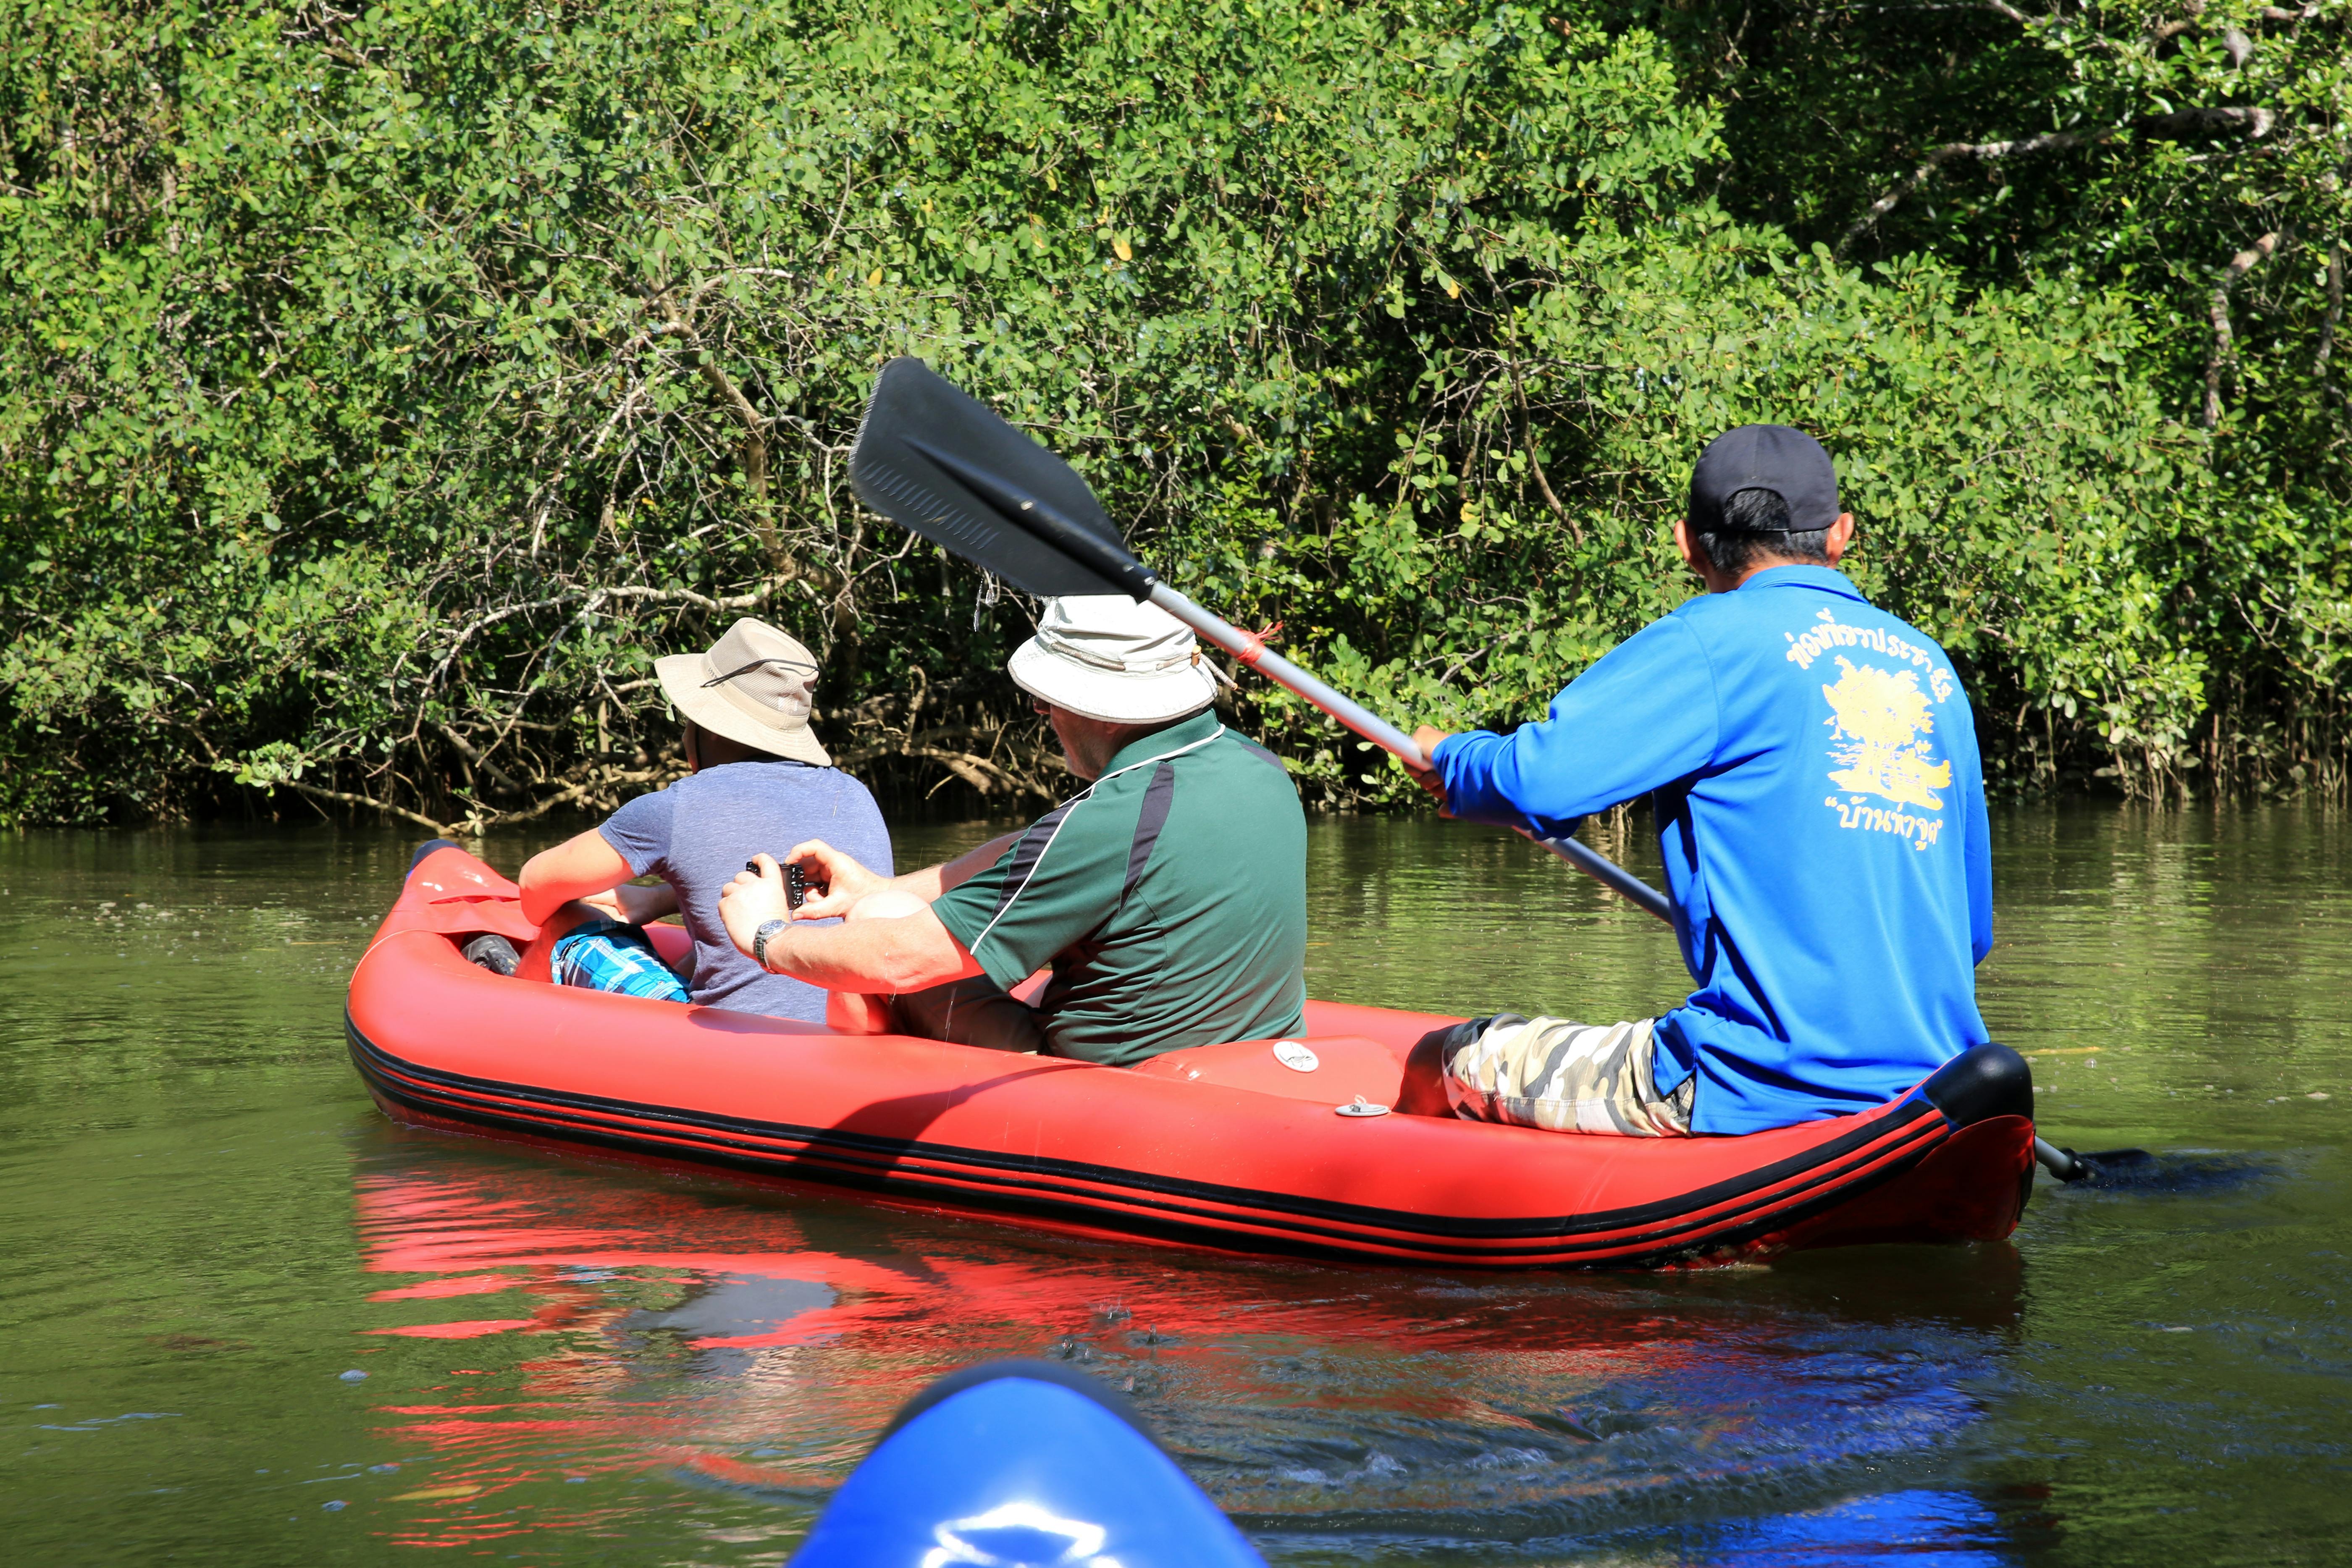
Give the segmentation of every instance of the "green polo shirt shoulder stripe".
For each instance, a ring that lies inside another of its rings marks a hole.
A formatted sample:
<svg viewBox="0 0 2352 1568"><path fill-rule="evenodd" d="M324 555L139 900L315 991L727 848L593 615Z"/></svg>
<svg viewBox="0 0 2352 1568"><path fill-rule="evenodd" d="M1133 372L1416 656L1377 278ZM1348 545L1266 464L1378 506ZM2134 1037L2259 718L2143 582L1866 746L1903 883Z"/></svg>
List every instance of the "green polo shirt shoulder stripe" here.
<svg viewBox="0 0 2352 1568"><path fill-rule="evenodd" d="M1162 759L1156 764L1140 804L1135 833L1129 850L1121 899L1131 894L1151 857L1172 802L1175 775L1173 759Z"/></svg>
<svg viewBox="0 0 2352 1568"><path fill-rule="evenodd" d="M1003 914L1026 886L1041 857L1069 812L1087 797L1083 795L1065 803L1032 824L992 873L1000 883L996 903L990 912L991 922Z"/></svg>
<svg viewBox="0 0 2352 1568"><path fill-rule="evenodd" d="M1056 1054L1119 1065L1193 1045L1295 1033L1303 1026L1306 924L1304 813L1287 773L1271 754L1225 729L1211 711L1144 737L1119 752L1094 786L1034 822L992 867L935 901L934 913L997 984L1009 988L1045 966L1053 976L1038 1005L1047 1038Z"/></svg>

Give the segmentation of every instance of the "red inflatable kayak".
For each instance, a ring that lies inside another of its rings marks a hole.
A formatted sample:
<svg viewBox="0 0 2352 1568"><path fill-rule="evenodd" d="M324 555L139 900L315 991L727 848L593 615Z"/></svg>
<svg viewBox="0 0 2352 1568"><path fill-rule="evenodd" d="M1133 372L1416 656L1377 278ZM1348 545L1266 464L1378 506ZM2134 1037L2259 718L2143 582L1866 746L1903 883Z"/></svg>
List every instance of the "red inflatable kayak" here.
<svg viewBox="0 0 2352 1568"><path fill-rule="evenodd" d="M1662 1140L1578 1135L1414 1115L1340 1113L1396 1100L1406 1051L1450 1018L1310 1001L1303 1052L1255 1040L1171 1052L1133 1069L1000 1053L898 1036L851 1036L793 1021L585 991L495 974L465 961L458 947L479 932L530 940L515 885L452 843L425 844L351 982L346 1025L356 1067L388 1115L407 1122L850 1188L922 1207L984 1211L1027 1224L1217 1249L1456 1268L1622 1268L1752 1260L1795 1249L1860 1243L1991 1240L2011 1232L2030 1189L2032 1169L2030 1070L2005 1046L1977 1047L1896 1101L1864 1113L1744 1136ZM684 932L656 926L656 939L683 950Z"/></svg>

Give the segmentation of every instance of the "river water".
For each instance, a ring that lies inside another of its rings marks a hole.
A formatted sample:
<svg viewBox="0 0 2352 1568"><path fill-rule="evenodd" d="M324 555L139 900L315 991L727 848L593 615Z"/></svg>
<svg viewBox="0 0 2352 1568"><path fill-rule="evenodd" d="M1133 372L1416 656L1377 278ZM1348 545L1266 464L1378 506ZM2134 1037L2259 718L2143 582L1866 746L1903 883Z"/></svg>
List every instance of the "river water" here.
<svg viewBox="0 0 2352 1568"><path fill-rule="evenodd" d="M322 828L0 837L0 1541L20 1563L420 1563L435 1550L520 1563L744 1564L779 1562L898 1404L945 1370L1008 1354L1063 1356L1133 1389L1170 1447L1277 1563L2054 1563L2096 1568L2341 1561L2352 1555L2352 1225L2346 1201L2352 1092L2352 833L2313 812L2141 816L2087 807L1997 815L2000 945L1982 974L1994 1033L2034 1056L2044 1132L2084 1149L2140 1143L2167 1155L2158 1186L2104 1193L2042 1185L2013 1244L1808 1254L1770 1267L1647 1276L1481 1276L1219 1260L648 1172L398 1128L375 1112L344 1059L343 981L408 862L405 836ZM1316 995L1441 1010L1546 1007L1591 1017L1636 1016L1678 996L1679 967L1664 934L1514 839L1433 822L1322 821L1311 834ZM973 823L902 833L907 863L977 840ZM509 871L551 833L490 841L488 858Z"/></svg>

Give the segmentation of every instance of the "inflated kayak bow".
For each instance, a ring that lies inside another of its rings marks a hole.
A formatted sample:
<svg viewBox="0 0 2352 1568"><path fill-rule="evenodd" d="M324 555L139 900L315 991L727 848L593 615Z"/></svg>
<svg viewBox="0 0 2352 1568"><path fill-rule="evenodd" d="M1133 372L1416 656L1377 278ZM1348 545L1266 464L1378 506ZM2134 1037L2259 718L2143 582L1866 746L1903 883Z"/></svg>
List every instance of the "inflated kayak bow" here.
<svg viewBox="0 0 2352 1568"><path fill-rule="evenodd" d="M850 459L850 475L857 495L874 510L1025 591L1041 596L1119 594L1157 605L1251 668L1297 695L1417 771L1429 761L1405 732L1266 647L1260 637L1223 620L1168 585L1129 549L1086 483L1067 464L914 357L887 362L877 379ZM1666 895L1574 838L1529 835L1535 842L1669 925L1675 915ZM2036 1159L2062 1182L2095 1179L2104 1167L2149 1157L2137 1149L2080 1156L2035 1138Z"/></svg>
<svg viewBox="0 0 2352 1568"><path fill-rule="evenodd" d="M889 361L879 374L850 460L852 484L867 506L1016 587L1036 595L1119 594L1157 605L1243 663L1420 771L1429 761L1407 734L1166 584L1129 549L1085 482L1067 464L913 357ZM1674 909L1664 894L1577 840L1530 836L1535 841L1651 915L1671 925Z"/></svg>

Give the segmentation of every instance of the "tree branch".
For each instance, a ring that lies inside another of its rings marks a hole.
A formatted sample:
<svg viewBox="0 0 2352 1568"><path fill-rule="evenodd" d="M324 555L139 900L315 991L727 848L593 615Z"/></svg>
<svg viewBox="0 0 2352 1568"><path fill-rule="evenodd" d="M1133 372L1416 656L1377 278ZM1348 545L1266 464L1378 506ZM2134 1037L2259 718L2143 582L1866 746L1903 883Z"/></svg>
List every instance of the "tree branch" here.
<svg viewBox="0 0 2352 1568"><path fill-rule="evenodd" d="M1853 243L1873 229L1882 218L1945 164L1964 160L1991 162L2102 144L2127 131L2167 138L2199 130L2241 131L2256 140L2267 134L2274 120L2271 110L2258 108L2225 106L2185 110L2085 132L2051 132L2027 138L1975 143L1951 142L1930 150L1912 172L1894 184L1851 225L1838 244L1834 254L1842 259Z"/></svg>
<svg viewBox="0 0 2352 1568"><path fill-rule="evenodd" d="M687 589L667 589L634 585L611 586L593 590L579 590L491 610L461 628L449 649L425 682L429 693L469 639L488 626L512 617L563 605L583 598L588 601L582 613L592 612L607 601L618 599L658 602L684 602L711 612L747 610L761 604L785 585L780 578L747 593L717 598Z"/></svg>
<svg viewBox="0 0 2352 1568"><path fill-rule="evenodd" d="M2184 0L2181 16L2151 26L2143 37L2143 46L2151 50L2162 43L2194 26L2205 8L2205 0Z"/></svg>
<svg viewBox="0 0 2352 1568"><path fill-rule="evenodd" d="M1581 530L1554 493L1549 485L1532 436L1531 420L1514 352L1510 365L1512 383L1518 405L1523 444L1530 467L1543 498L1553 512L1566 526L1573 543L1580 547L1584 543Z"/></svg>
<svg viewBox="0 0 2352 1568"><path fill-rule="evenodd" d="M583 455L575 450L566 453L555 474L541 485L533 515L530 552L536 559L543 543L546 525L562 484L572 468L575 457L584 462L593 462L614 429L621 424L648 388L642 379L619 400L598 430ZM639 331L614 357L623 358L646 341L646 334ZM604 505L609 512L611 500L609 489Z"/></svg>
<svg viewBox="0 0 2352 1568"><path fill-rule="evenodd" d="M562 604L576 597L578 593L565 593L541 600L505 606L485 613L460 629L448 650L425 681L424 689L429 694L467 643L476 633L499 622L516 616Z"/></svg>
<svg viewBox="0 0 2352 1568"><path fill-rule="evenodd" d="M2314 374L2320 380L2323 402L2335 402L2338 396L2331 371L2332 356L2344 309L2344 246L2340 241L2329 249L2326 279L2326 308L2323 319L2319 343L2315 355Z"/></svg>
<svg viewBox="0 0 2352 1568"><path fill-rule="evenodd" d="M668 326L696 351L703 375L716 394L730 406L745 430L740 456L745 477L751 493L757 518L756 528L772 570L783 570L782 549L769 509L769 454L766 433L770 422L757 412L739 385L726 372L719 361L679 311L674 299L665 291L660 302Z"/></svg>
<svg viewBox="0 0 2352 1568"><path fill-rule="evenodd" d="M1965 159L1990 161L2067 150L2110 140L2122 128L2110 128L2090 133L2053 132L2029 138L1981 143L1953 142L1931 149L1911 172L1895 183L1851 225L1840 241L1835 253L1841 259L1854 242L1875 227L1876 223L1946 163Z"/></svg>
<svg viewBox="0 0 2352 1568"><path fill-rule="evenodd" d="M428 829L437 836L450 838L458 837L458 830L415 811L365 796L320 788L291 779L278 779L267 788L287 788L310 798L342 804L364 807L407 821Z"/></svg>
<svg viewBox="0 0 2352 1568"><path fill-rule="evenodd" d="M507 773L455 729L446 724L436 724L436 727L470 765L486 775L500 791L512 794L528 793L524 786Z"/></svg>
<svg viewBox="0 0 2352 1568"><path fill-rule="evenodd" d="M1483 268L1491 291L1497 296L1508 338L1507 364L1518 409L1523 447L1540 493L1554 514L1566 525L1572 542L1580 548L1584 541L1580 528L1558 498L1549 485L1533 439L1531 419L1517 361L1518 348L1515 316L1510 300L1504 296L1491 271Z"/></svg>
<svg viewBox="0 0 2352 1568"><path fill-rule="evenodd" d="M492 820L502 826L526 822L541 817L560 806L583 801L589 792L592 786L583 781L568 786L527 808L511 812L500 811L495 813Z"/></svg>
<svg viewBox="0 0 2352 1568"><path fill-rule="evenodd" d="M2244 274L2274 253L2286 231L2284 227L2260 237L2253 246L2234 255L2213 288L2208 311L2215 337L2206 371L2202 424L2209 430L2217 427L2221 412L2221 396L2224 368L2235 359L2229 305L2230 291Z"/></svg>
<svg viewBox="0 0 2352 1568"><path fill-rule="evenodd" d="M753 608L770 598L784 585L783 580L776 580L747 593L715 598L688 589L665 589L639 586L617 586L599 590L592 596L599 600L620 599L656 601L689 603L707 611L716 612Z"/></svg>

